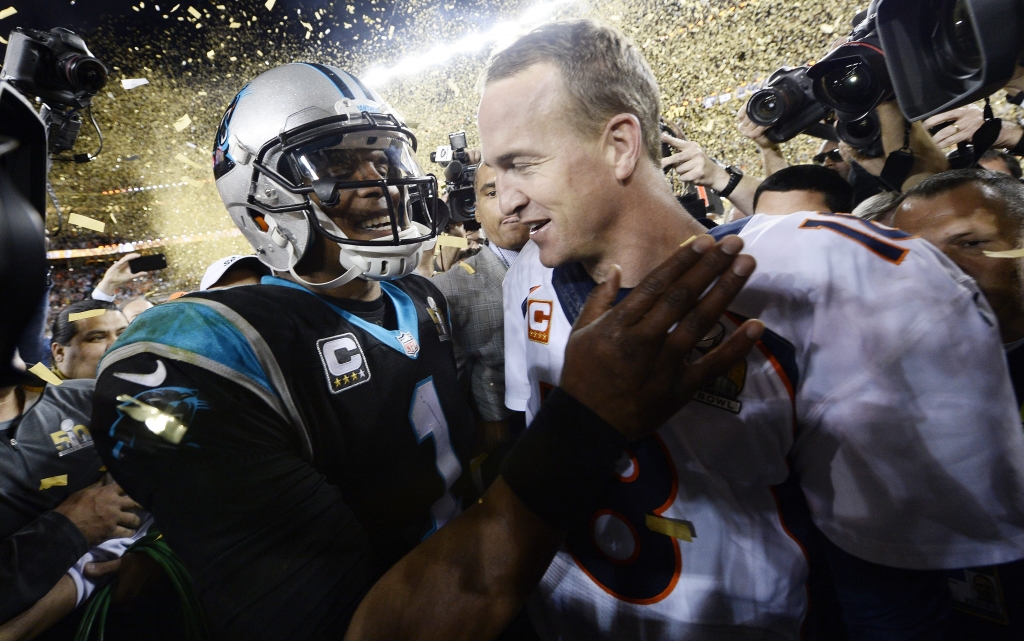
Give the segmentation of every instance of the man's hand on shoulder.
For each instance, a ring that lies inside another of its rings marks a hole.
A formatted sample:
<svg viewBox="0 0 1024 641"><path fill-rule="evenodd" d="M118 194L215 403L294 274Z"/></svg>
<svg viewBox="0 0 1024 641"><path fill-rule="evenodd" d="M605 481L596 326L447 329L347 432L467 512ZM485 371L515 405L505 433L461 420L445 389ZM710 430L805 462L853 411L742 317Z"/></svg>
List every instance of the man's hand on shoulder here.
<svg viewBox="0 0 1024 641"><path fill-rule="evenodd" d="M739 254L744 242L732 235L717 243L709 236L701 236L677 250L672 256L650 274L620 303L613 306L620 279L618 270L594 290L574 326L568 342L560 386L631 440L646 436L685 405L697 389L729 369L753 348L765 328L759 320L748 320L717 348L693 362L688 361L692 349L713 327L746 282L756 265L753 257ZM716 284L702 296L712 283Z"/></svg>
<svg viewBox="0 0 1024 641"><path fill-rule="evenodd" d="M135 501L126 495L118 484L103 485L101 480L73 494L54 509L68 518L83 533L90 547L112 538L123 538L132 536L141 522L139 516L131 511L142 509Z"/></svg>

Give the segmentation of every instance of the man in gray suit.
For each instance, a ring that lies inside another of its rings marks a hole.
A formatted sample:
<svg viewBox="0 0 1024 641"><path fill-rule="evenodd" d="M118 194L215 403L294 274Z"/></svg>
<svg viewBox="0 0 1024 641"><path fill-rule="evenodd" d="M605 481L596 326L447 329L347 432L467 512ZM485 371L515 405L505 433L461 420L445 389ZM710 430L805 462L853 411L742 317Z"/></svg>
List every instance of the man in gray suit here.
<svg viewBox="0 0 1024 641"><path fill-rule="evenodd" d="M459 376L469 387L484 451L492 451L510 438L509 419L512 414L505 406L502 282L507 270L529 238L529 229L519 223L517 216L504 216L499 209L493 168L480 164L475 177L476 207L475 219L482 227L487 239L487 245L473 256L457 263L448 270L433 277L433 282L448 299Z"/></svg>

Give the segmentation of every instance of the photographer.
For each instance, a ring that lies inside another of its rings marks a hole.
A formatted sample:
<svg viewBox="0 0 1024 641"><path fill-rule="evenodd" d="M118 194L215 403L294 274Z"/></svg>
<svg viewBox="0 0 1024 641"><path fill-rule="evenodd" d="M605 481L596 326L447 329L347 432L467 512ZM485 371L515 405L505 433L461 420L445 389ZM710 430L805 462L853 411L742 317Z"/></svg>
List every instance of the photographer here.
<svg viewBox="0 0 1024 641"><path fill-rule="evenodd" d="M475 219L480 225L487 240L483 250L433 278L433 282L444 294L449 304L456 361L460 378L468 381L478 425L478 438L485 452L490 452L510 439L509 418L514 414L505 407L503 302L502 285L505 274L529 238L529 228L519 224L518 214L503 215L498 203L494 169L481 164L476 170L474 184L476 200Z"/></svg>

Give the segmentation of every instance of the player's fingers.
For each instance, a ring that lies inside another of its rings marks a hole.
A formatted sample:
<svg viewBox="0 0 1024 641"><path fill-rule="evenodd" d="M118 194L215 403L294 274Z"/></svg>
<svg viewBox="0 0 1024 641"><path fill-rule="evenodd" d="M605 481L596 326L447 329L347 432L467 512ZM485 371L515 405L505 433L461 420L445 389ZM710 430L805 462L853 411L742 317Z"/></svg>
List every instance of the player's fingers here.
<svg viewBox="0 0 1024 641"><path fill-rule="evenodd" d="M117 522L119 526L131 529L137 529L141 524L141 518L135 513L128 511L121 511L118 515L118 520Z"/></svg>
<svg viewBox="0 0 1024 641"><path fill-rule="evenodd" d="M129 538L135 536L136 530L119 526L112 529L110 533L111 534L110 539L124 538Z"/></svg>
<svg viewBox="0 0 1024 641"><path fill-rule="evenodd" d="M660 298L677 279L697 264L701 257L715 246L714 239L705 233L685 243L668 258L645 277L622 302L616 306L616 312L620 314L622 325L632 325L638 322L647 314Z"/></svg>
<svg viewBox="0 0 1024 641"><path fill-rule="evenodd" d="M731 288L729 286L737 277L730 269L743 246L743 241L737 236L728 236L715 247L705 253L696 265L683 273L664 289L664 294L660 296L651 310L637 325L642 331L657 335L666 333L674 324L684 321L689 329L699 334L693 337L694 344L703 337L705 330L701 321L697 318L715 310L715 304L723 298L722 292L729 291L734 296L742 286L742 281ZM715 294L708 303L701 303L701 296L716 279L725 279L726 283L712 289L707 295ZM731 300L731 295L718 313L711 317L712 322L719 316ZM741 263L746 265L753 261L748 257ZM752 272L752 266L745 274Z"/></svg>
<svg viewBox="0 0 1024 641"><path fill-rule="evenodd" d="M693 363L687 366L680 380L679 389L682 394L687 395L703 385L726 372L751 351L764 332L764 325L760 320L750 319L742 324L735 332L720 345Z"/></svg>
<svg viewBox="0 0 1024 641"><path fill-rule="evenodd" d="M593 289L573 326L573 331L585 327L611 309L620 286L621 280L621 268L617 265L613 265L605 281Z"/></svg>
<svg viewBox="0 0 1024 641"><path fill-rule="evenodd" d="M118 498L118 507L122 510L141 510L143 507L130 497L125 495Z"/></svg>
<svg viewBox="0 0 1024 641"><path fill-rule="evenodd" d="M121 563L121 557L110 561L102 562L96 562L86 563L83 567L83 574L90 578L97 578L117 571Z"/></svg>

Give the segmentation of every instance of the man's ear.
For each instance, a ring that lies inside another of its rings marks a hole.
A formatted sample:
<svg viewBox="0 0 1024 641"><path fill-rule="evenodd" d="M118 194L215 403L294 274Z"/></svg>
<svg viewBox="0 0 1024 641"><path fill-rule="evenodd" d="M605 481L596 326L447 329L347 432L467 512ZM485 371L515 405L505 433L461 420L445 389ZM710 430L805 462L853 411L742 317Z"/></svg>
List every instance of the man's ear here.
<svg viewBox="0 0 1024 641"><path fill-rule="evenodd" d="M631 176L644 153L644 146L641 126L638 118L634 114L624 113L613 117L607 122L602 139L606 160L613 169L616 177L619 181L624 181Z"/></svg>
<svg viewBox="0 0 1024 641"><path fill-rule="evenodd" d="M53 362L58 363L63 362L64 356L65 346L61 345L55 341L51 345L51 351Z"/></svg>

